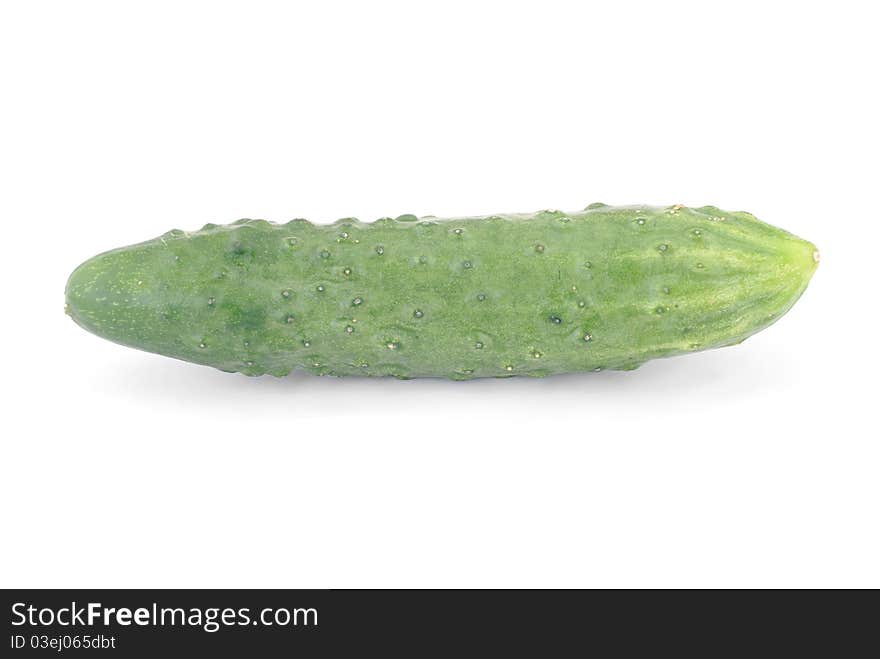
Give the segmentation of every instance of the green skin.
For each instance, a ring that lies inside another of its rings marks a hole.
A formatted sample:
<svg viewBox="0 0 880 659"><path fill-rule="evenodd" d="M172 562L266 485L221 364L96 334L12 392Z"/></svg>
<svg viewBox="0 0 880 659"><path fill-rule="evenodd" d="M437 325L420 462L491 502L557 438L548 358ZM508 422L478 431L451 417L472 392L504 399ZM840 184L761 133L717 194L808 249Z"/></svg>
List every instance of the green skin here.
<svg viewBox="0 0 880 659"><path fill-rule="evenodd" d="M67 312L84 329L117 343L245 375L285 375L298 368L320 375L357 375L464 379L634 368L649 360L739 343L784 315L802 294L819 261L815 246L743 212L727 213L713 207L613 207L595 203L579 213L553 211L440 220L407 215L366 224L351 218L320 226L301 219L278 225L261 220L243 220L227 226L208 225L194 234L176 230L150 241L100 254L77 267L66 287Z"/></svg>

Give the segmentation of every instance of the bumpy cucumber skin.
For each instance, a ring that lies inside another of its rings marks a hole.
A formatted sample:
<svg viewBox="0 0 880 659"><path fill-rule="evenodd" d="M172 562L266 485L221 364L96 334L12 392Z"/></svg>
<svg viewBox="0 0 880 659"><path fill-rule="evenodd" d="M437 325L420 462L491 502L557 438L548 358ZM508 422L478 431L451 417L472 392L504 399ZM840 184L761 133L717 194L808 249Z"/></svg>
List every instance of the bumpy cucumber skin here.
<svg viewBox="0 0 880 659"><path fill-rule="evenodd" d="M743 212L724 212L714 207L613 207L596 203L577 213L553 211L440 220L407 215L366 224L350 217L325 226L298 219L284 224L245 219L227 226L208 225L193 234L176 230L150 241L100 254L77 268L66 285L67 311L81 327L117 343L245 375L285 375L298 368L322 375L471 378L521 375L542 376L566 372L634 368L648 360L738 343L781 317L802 294L819 261L815 246Z"/></svg>

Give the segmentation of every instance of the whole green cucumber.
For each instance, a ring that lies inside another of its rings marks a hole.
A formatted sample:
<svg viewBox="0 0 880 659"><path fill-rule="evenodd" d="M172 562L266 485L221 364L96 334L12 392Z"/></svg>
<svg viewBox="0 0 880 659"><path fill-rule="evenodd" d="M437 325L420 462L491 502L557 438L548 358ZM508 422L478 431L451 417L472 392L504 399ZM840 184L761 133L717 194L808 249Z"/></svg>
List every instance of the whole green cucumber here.
<svg viewBox="0 0 880 659"><path fill-rule="evenodd" d="M77 267L66 288L67 311L81 327L117 343L246 375L285 375L297 367L321 375L390 375L403 378L432 376L462 379L519 375L542 376L564 372L634 368L650 359L736 344L780 318L802 294L819 261L815 246L744 212L724 212L714 207L613 207L596 203L577 213L553 211L450 219L405 215L366 224L350 217L325 226L299 219L283 224L246 219L227 226L208 225L194 233L175 230L153 240L101 254Z"/></svg>

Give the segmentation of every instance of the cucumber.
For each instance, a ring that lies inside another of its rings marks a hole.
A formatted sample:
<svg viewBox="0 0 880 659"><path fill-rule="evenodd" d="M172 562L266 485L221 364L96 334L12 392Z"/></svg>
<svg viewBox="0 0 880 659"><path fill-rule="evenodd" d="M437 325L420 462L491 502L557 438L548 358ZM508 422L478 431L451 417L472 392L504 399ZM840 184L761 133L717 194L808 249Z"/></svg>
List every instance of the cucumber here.
<svg viewBox="0 0 880 659"><path fill-rule="evenodd" d="M736 344L780 318L800 297L818 264L816 246L742 212L725 212L713 207L613 207L594 203L578 213L547 211L449 219L406 215L364 223L350 217L325 226L298 219L279 225L262 220L243 220L224 226L209 224L193 234L175 229L153 240L103 253L83 263L72 274L66 286L66 312L84 329L120 344L245 375L285 375L297 368L321 375L476 378L635 368L647 360Z"/></svg>

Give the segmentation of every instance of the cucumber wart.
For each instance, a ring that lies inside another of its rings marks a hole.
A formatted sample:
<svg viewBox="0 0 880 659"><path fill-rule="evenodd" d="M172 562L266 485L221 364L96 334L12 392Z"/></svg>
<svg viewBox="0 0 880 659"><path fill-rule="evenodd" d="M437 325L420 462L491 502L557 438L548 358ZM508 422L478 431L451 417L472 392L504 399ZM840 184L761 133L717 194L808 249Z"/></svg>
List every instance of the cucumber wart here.
<svg viewBox="0 0 880 659"><path fill-rule="evenodd" d="M579 213L553 211L448 219L407 215L364 223L350 217L325 226L299 219L283 224L247 219L223 226L209 224L193 234L175 229L154 240L106 252L83 263L72 273L66 288L67 312L82 328L117 343L233 372L283 376L297 368L323 375L470 378L520 375L543 376L564 372L635 368L647 360L736 344L780 318L802 294L819 262L815 246L744 212L725 212L713 207L612 207L595 203Z"/></svg>

